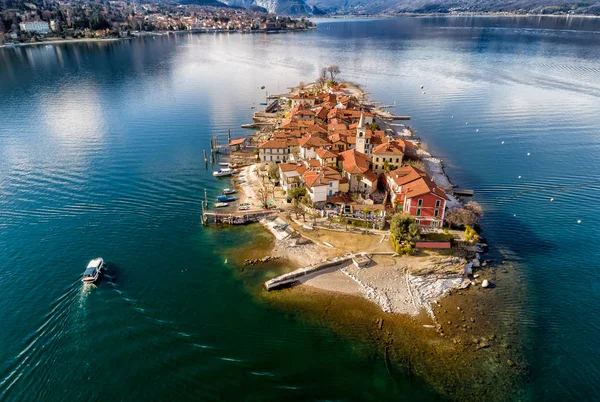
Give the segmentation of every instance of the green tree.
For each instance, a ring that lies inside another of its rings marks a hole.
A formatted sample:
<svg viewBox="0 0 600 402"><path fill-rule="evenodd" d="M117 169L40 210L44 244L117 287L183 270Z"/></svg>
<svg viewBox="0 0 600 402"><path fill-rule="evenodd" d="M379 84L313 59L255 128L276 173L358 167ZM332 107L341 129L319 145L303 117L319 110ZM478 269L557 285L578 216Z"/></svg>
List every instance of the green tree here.
<svg viewBox="0 0 600 402"><path fill-rule="evenodd" d="M417 225L414 217L408 214L395 214L392 218L390 224L390 232L393 237L397 243L404 241L411 241L416 238L417 238L420 232L418 225Z"/></svg>
<svg viewBox="0 0 600 402"><path fill-rule="evenodd" d="M268 172L268 176L270 180L276 183L277 182L280 180L280 175L278 166L275 164L270 164Z"/></svg>

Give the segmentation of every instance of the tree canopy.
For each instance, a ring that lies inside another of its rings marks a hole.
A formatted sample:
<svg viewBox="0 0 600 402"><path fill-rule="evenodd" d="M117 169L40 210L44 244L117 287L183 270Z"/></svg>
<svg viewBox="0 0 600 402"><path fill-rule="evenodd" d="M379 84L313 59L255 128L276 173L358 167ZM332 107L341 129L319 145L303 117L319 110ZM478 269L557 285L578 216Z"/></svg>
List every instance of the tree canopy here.
<svg viewBox="0 0 600 402"><path fill-rule="evenodd" d="M398 242L405 241L409 241L414 239L418 237L420 231L414 217L408 214L395 214L392 218L390 224L390 232L394 239Z"/></svg>

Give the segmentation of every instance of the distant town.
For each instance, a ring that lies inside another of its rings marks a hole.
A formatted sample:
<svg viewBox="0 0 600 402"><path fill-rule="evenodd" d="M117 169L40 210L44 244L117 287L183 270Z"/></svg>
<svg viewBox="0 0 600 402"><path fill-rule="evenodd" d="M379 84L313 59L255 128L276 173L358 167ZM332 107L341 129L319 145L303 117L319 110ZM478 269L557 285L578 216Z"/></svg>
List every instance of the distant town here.
<svg viewBox="0 0 600 402"><path fill-rule="evenodd" d="M75 39L95 39L124 38L163 32L239 32L243 33L262 32L277 32L295 30L304 30L314 28L314 24L306 19L294 19L266 13L260 9L250 9L159 3L141 3L126 1L108 1L104 2L82 1L10 2L6 0L0 4L0 45L4 45Z"/></svg>

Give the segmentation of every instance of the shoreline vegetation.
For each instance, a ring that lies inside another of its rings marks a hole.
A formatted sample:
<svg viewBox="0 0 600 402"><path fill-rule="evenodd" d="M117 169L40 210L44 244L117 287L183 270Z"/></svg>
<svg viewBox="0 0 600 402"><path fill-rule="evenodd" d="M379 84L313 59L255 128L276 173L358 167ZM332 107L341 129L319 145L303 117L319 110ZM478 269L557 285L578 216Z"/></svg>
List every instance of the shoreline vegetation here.
<svg viewBox="0 0 600 402"><path fill-rule="evenodd" d="M430 17L446 17L450 18L455 17L479 17L483 18L488 17L492 18L505 17L509 18L518 17L542 17L565 18L590 18L595 19L600 18L600 15L588 14L551 14L529 13L494 12L482 13L484 12L476 12L472 13L466 12L440 13L408 13L399 13L391 14L387 13L381 14L367 14L363 15L359 14L337 14L321 16L315 19L358 19L356 18L365 19L391 19L401 17L425 18Z"/></svg>
<svg viewBox="0 0 600 402"><path fill-rule="evenodd" d="M455 187L444 171L442 161L432 156L408 127L394 121L409 118L392 115L385 106L369 100L362 88L349 82L319 82L292 87L289 94L271 96L272 103L266 107L275 113L256 112L251 127L260 128L250 139L248 148L229 154L232 165L239 166L238 187L241 203L252 205L250 212L266 207L274 211L275 216L261 220L261 224L274 238L268 247L248 250L230 250L242 276L252 274L266 280L274 280L273 263L278 273L313 271L320 264L328 266L311 275L301 275L281 290L267 291L261 282L251 286L258 298L276 308L298 312L302 317L329 326L335 331L373 345L393 367L408 375L417 374L443 396L459 400L503 400L518 393L520 383L526 374L527 366L518 346L520 342L513 320L493 314L499 303L496 286L512 286L511 273L513 266L501 258L483 258L488 245L478 243L479 235L467 225L467 231L452 229L427 229L424 238L451 240L452 248L437 250L411 248L409 255L400 254L390 230L372 220L367 227L351 225L343 218L334 219L329 213L296 199L288 202L289 195L280 186L282 170L275 172L277 164L257 162L262 146L282 134L277 130L294 120L289 116L306 108L291 106L307 93L323 96L324 91L335 93L339 102L356 100L359 109L372 114L378 130L384 130L388 138L409 143L415 148L411 164L425 170L436 184L448 192L447 210L464 210L464 202L450 194ZM363 257L367 265L360 267L349 257ZM297 155L294 163L310 166L311 162Z"/></svg>
<svg viewBox="0 0 600 402"><path fill-rule="evenodd" d="M224 33L231 34L283 34L291 32L301 32L315 29L315 27L305 28L290 30L285 29L281 30L264 30L244 31L216 30L199 30L177 31L167 31L143 32L132 36L116 38L80 38L62 39L50 38L47 40L40 40L36 42L8 43L0 45L0 49L5 48L15 48L33 46L38 46L53 45L71 43L89 43L114 42L132 40L140 38L172 35L193 34L220 34Z"/></svg>

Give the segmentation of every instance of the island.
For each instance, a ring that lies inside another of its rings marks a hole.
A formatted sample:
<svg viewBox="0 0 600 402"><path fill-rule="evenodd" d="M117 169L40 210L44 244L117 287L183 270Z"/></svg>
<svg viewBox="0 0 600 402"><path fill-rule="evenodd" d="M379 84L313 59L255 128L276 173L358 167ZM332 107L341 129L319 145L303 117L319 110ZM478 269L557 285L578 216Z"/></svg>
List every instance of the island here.
<svg viewBox="0 0 600 402"><path fill-rule="evenodd" d="M387 361L398 362L411 372L415 371L444 394L458 395L467 399L493 399L494 390L513 385L526 370L509 323L491 314L496 298L496 274L512 268L508 262L487 258L488 245L482 236L479 221L483 212L481 206L472 200L473 191L457 188L446 175L442 161L429 153L423 143L405 123L411 117L393 115L387 106L371 101L360 87L350 82L338 82L339 67L331 66L323 69L316 83L298 85L287 94L270 96L264 111L254 113L253 123L243 126L259 130L249 137L219 139L218 135L211 139L211 162L224 165L215 175L231 176L233 180L224 194L235 194L215 209L206 197L203 202L202 222L206 225L239 225L258 222L272 234L274 241L267 250L252 249L238 264L242 269L260 270L263 265L276 264L282 272L265 280L260 294L263 299L298 310L313 309L340 333L356 332L359 322L365 325L361 335L382 350ZM476 393L465 385L475 379L482 386Z"/></svg>

